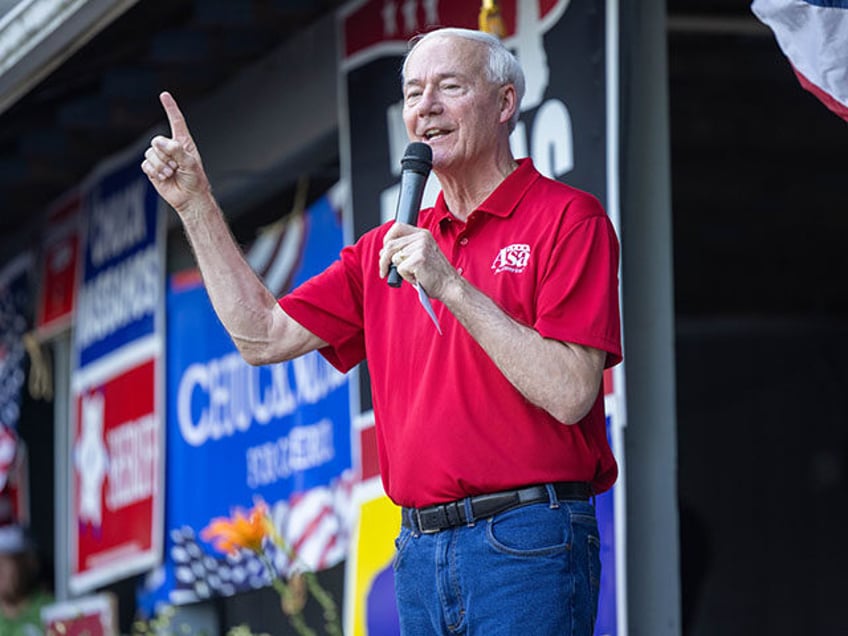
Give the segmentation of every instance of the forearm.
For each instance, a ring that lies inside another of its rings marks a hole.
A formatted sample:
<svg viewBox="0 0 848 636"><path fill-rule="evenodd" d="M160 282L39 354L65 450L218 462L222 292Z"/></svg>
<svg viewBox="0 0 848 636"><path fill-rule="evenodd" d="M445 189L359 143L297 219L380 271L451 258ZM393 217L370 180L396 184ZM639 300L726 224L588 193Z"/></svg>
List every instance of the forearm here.
<svg viewBox="0 0 848 636"><path fill-rule="evenodd" d="M605 354L601 351L545 338L533 329L512 319L489 298L464 279L458 276L445 290L441 300L488 355L508 380L527 400L546 411L559 421L568 424L576 423L586 415L595 401L600 385Z"/></svg>
<svg viewBox="0 0 848 636"><path fill-rule="evenodd" d="M179 213L214 309L245 360L252 364L264 364L292 358L320 345L321 341L301 328L282 311L275 298L248 264L213 196L209 194L192 199Z"/></svg>

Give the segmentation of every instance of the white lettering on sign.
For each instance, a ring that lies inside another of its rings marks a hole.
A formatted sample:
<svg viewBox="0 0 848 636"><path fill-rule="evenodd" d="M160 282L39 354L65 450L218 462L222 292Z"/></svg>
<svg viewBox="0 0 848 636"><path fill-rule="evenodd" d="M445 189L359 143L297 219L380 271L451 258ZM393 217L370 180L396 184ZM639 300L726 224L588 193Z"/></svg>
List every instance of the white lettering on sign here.
<svg viewBox="0 0 848 636"><path fill-rule="evenodd" d="M565 104L556 99L549 99L538 108L531 133L531 150L534 164L541 173L551 178L563 175L571 171L574 166L572 124L570 114Z"/></svg>
<svg viewBox="0 0 848 636"><path fill-rule="evenodd" d="M335 455L333 436L333 424L329 419L323 419L314 425L293 427L287 436L247 449L246 454L247 485L252 488L264 486L289 477L294 473L310 469L332 460Z"/></svg>
<svg viewBox="0 0 848 636"><path fill-rule="evenodd" d="M331 391L343 383L344 377L318 353L299 357L291 361L296 385L298 402L302 404L314 404L321 400Z"/></svg>
<svg viewBox="0 0 848 636"><path fill-rule="evenodd" d="M531 156L535 166L540 173L550 178L559 178L574 169L574 157L573 134L571 116L565 104L556 99L549 99L540 106L533 120L533 126L529 133L530 142L528 145L528 133L526 124L522 121L518 123L510 138L510 147L515 157Z"/></svg>
<svg viewBox="0 0 848 636"><path fill-rule="evenodd" d="M152 497L154 493L159 454L158 449L157 421L152 413L133 421L128 422L107 432L107 445L110 460L108 470L108 487L106 495L106 504L109 509L115 510Z"/></svg>
<svg viewBox="0 0 848 636"><path fill-rule="evenodd" d="M91 225L90 236L91 243L90 252L93 265L98 267L108 260L126 251L146 239L147 233L144 202L147 183L141 180L137 180L128 187L103 200L94 202L90 221Z"/></svg>
<svg viewBox="0 0 848 636"><path fill-rule="evenodd" d="M126 325L147 315L153 314L156 309L160 290L160 260L157 246L152 245L104 272L85 284L80 291L76 324L76 334L77 346L82 349L108 336Z"/></svg>
<svg viewBox="0 0 848 636"><path fill-rule="evenodd" d="M248 430L253 423L264 425L273 419L292 414L300 404L312 404L322 399L345 382L346 378L329 364L315 351L291 361L273 365L256 367L248 365L237 352L216 359L190 365L180 379L177 392L177 417L179 429L184 440L192 446L200 446L209 441L231 436ZM293 372L290 378L289 367Z"/></svg>

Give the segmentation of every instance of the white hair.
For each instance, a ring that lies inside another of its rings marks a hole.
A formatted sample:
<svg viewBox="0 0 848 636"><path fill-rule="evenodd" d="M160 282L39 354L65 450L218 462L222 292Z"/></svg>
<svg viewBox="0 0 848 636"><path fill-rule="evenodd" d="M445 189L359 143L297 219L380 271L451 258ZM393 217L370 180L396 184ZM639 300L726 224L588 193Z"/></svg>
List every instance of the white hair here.
<svg viewBox="0 0 848 636"><path fill-rule="evenodd" d="M501 85L512 84L515 88L517 100L515 112L509 122L509 131L512 132L516 125L520 114L520 105L525 93L525 79L523 71L516 57L503 44L498 38L482 31L462 28L448 27L434 30L412 39L403 63L401 77L404 84L407 64L411 55L421 43L441 36L462 38L480 43L485 45L488 53L486 63L487 79L495 84Z"/></svg>

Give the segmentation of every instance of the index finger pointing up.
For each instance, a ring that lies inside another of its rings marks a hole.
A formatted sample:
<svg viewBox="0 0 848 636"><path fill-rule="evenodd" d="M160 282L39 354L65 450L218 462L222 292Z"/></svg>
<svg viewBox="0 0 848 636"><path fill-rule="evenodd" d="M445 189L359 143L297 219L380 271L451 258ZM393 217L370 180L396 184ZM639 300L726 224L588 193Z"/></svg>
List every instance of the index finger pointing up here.
<svg viewBox="0 0 848 636"><path fill-rule="evenodd" d="M185 139L190 138L190 134L185 119L174 98L169 92L165 91L160 94L160 101L166 113L170 125L172 138L177 139Z"/></svg>

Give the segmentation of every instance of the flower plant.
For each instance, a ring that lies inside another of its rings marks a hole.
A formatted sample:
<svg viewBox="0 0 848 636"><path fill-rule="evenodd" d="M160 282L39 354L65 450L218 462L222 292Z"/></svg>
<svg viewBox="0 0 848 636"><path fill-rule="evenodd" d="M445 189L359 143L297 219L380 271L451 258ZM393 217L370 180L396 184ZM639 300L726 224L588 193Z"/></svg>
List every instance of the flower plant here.
<svg viewBox="0 0 848 636"><path fill-rule="evenodd" d="M200 532L203 539L212 543L217 551L236 555L240 550L252 551L267 568L273 586L280 596L282 611L299 636L317 636L317 632L308 625L303 615L303 610L310 594L322 608L324 623L324 633L330 636L342 636L337 606L331 595L320 585L314 572L297 567L297 556L292 548L280 534L270 516L267 504L259 499L249 511L239 508L234 509L230 517L219 517L214 519ZM269 542L284 552L295 566L293 573L285 577L278 572L267 550ZM249 634L249 630L236 632L240 634Z"/></svg>

